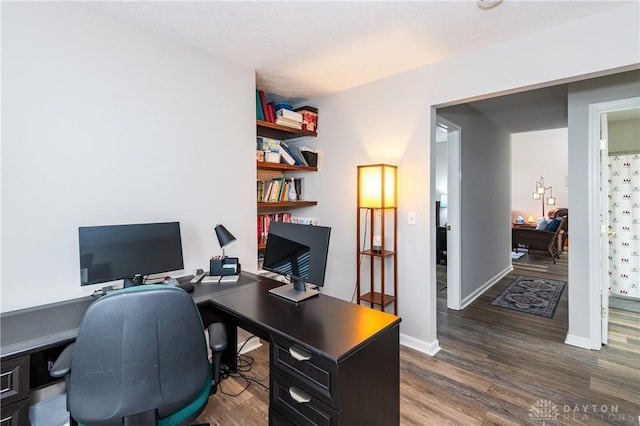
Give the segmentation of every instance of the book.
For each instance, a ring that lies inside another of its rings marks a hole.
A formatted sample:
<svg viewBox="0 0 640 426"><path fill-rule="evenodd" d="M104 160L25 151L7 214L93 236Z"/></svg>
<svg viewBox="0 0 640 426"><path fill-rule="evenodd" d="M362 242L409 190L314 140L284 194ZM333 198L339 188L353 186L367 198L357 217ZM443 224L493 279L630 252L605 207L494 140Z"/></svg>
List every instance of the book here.
<svg viewBox="0 0 640 426"><path fill-rule="evenodd" d="M259 92L256 88L256 119L264 121L265 119L264 113L263 111L259 93Z"/></svg>
<svg viewBox="0 0 640 426"><path fill-rule="evenodd" d="M234 283L238 281L240 276L238 275L224 275L226 276L221 276L219 282L222 283Z"/></svg>
<svg viewBox="0 0 640 426"><path fill-rule="evenodd" d="M266 121L268 121L268 112L265 92L261 90L259 90L259 96L263 113L264 119Z"/></svg>
<svg viewBox="0 0 640 426"><path fill-rule="evenodd" d="M297 122L290 120L282 118L276 118L276 119L275 123L281 125L298 129L302 129L302 124L301 122Z"/></svg>
<svg viewBox="0 0 640 426"><path fill-rule="evenodd" d="M303 122L303 117L301 113L295 112L288 109L282 108L276 111L276 118L286 119L287 120L291 120L292 122L301 123Z"/></svg>
<svg viewBox="0 0 640 426"><path fill-rule="evenodd" d="M297 154L297 158L299 158L301 162L301 165L308 166L309 166L305 158L302 154L302 149L301 151L300 147L295 147L294 150L295 150Z"/></svg>
<svg viewBox="0 0 640 426"><path fill-rule="evenodd" d="M283 141L281 141L280 144L281 148L285 150L294 160L295 161L295 165L306 165L306 163L302 157L295 148L291 148Z"/></svg>
<svg viewBox="0 0 640 426"><path fill-rule="evenodd" d="M276 202L281 201L283 185L284 183L284 178L274 178L272 181L273 185L269 199L270 202Z"/></svg>
<svg viewBox="0 0 640 426"><path fill-rule="evenodd" d="M274 102L268 102L267 105L269 120L271 123L275 122Z"/></svg>
<svg viewBox="0 0 640 426"><path fill-rule="evenodd" d="M295 165L296 163L295 159L294 159L288 151L284 148L282 144L280 144L279 149L281 162L283 162L290 165Z"/></svg>

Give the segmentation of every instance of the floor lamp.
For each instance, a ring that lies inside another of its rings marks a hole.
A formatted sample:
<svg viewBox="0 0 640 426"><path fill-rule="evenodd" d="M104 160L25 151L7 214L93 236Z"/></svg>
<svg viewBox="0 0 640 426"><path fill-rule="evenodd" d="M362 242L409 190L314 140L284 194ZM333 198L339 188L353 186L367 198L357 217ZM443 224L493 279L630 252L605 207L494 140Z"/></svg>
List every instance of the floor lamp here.
<svg viewBox="0 0 640 426"><path fill-rule="evenodd" d="M545 218L545 205L544 200L547 189L549 191L549 195L547 198L547 205L555 205L557 200L553 197L552 192L552 186L546 187L545 186L543 177L540 177L540 181L536 181L536 185L535 190L533 193L533 199L537 200L540 199L542 203L542 217Z"/></svg>

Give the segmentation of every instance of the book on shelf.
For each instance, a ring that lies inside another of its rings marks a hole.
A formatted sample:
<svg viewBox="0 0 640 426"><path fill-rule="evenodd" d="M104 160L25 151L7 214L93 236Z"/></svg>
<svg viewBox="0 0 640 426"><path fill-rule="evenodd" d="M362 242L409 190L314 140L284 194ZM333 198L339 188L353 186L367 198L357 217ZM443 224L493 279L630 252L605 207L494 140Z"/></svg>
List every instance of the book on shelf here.
<svg viewBox="0 0 640 426"><path fill-rule="evenodd" d="M275 123L279 125L280 125L297 129L301 130L302 128L302 124L301 122L297 122L282 118L276 118L276 119Z"/></svg>
<svg viewBox="0 0 640 426"><path fill-rule="evenodd" d="M293 122L294 123L302 123L303 121L303 117L301 113L295 112L285 108L281 108L276 111L276 118L282 119Z"/></svg>
<svg viewBox="0 0 640 426"><path fill-rule="evenodd" d="M284 185L284 178L274 178L273 180L272 178L273 187L271 191L270 197L269 200L271 202L277 202L281 201L282 193Z"/></svg>
<svg viewBox="0 0 640 426"><path fill-rule="evenodd" d="M256 119L264 121L265 119L264 112L262 106L260 97L259 90L256 89Z"/></svg>
<svg viewBox="0 0 640 426"><path fill-rule="evenodd" d="M279 177L268 180L257 180L256 187L256 196L257 202L279 202L302 201L304 200L304 194L305 190L304 185L304 178L289 178Z"/></svg>
<svg viewBox="0 0 640 426"><path fill-rule="evenodd" d="M268 102L267 105L268 112L269 122L275 122L274 102Z"/></svg>
<svg viewBox="0 0 640 426"><path fill-rule="evenodd" d="M299 152L296 147L290 147L286 142L282 141L280 143L280 147L286 151L294 160L295 161L295 165L302 166L307 166L307 163Z"/></svg>
<svg viewBox="0 0 640 426"><path fill-rule="evenodd" d="M280 144L279 149L280 156L281 162L291 165L295 165L296 161L288 151L282 144Z"/></svg>
<svg viewBox="0 0 640 426"><path fill-rule="evenodd" d="M272 214L261 214L257 215L257 233L258 239L266 237L268 233L269 227L270 222L291 222L292 218L291 213L274 213Z"/></svg>
<svg viewBox="0 0 640 426"><path fill-rule="evenodd" d="M265 121L269 121L269 117L265 92L262 90L258 90L259 95L262 109L264 118Z"/></svg>

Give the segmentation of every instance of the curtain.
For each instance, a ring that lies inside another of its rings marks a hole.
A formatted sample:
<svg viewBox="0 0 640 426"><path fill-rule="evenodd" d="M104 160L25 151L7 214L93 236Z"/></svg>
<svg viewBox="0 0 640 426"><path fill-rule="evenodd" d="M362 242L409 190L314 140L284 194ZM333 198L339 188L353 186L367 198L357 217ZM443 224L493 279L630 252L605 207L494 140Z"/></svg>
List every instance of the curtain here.
<svg viewBox="0 0 640 426"><path fill-rule="evenodd" d="M610 294L636 298L640 298L640 290L639 286L640 274L640 154L630 154L626 155L613 155L609 157L608 165L609 171L609 230L616 233L609 238L609 256Z"/></svg>

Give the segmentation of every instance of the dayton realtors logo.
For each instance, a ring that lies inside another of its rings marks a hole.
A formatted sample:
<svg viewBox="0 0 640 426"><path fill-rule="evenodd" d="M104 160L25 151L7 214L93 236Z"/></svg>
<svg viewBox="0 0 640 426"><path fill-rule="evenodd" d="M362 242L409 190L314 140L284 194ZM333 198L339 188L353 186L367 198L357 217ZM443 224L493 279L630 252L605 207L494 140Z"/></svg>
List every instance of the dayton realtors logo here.
<svg viewBox="0 0 640 426"><path fill-rule="evenodd" d="M533 420L539 422L543 425L546 425L546 422L556 420L560 415L558 407L552 402L548 400L537 400L530 408L529 417Z"/></svg>
<svg viewBox="0 0 640 426"><path fill-rule="evenodd" d="M636 416L632 414L626 414L620 413L618 405L576 404L572 405L568 404L561 405L557 405L551 401L540 399L531 405L529 412L529 416L536 424L547 425L547 422L552 422L556 421L565 422L587 422L595 420L609 422L633 422Z"/></svg>

